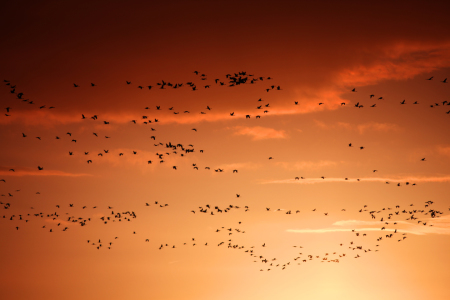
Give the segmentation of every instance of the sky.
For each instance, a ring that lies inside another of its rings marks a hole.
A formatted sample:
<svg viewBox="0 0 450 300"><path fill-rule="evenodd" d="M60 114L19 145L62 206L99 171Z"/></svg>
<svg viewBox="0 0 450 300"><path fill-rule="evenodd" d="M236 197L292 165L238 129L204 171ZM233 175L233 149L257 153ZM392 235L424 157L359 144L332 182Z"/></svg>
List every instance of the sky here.
<svg viewBox="0 0 450 300"><path fill-rule="evenodd" d="M3 30L0 66L0 257L0 288L5 299L213 299L388 299L448 299L450 271L450 170L450 79L450 40L448 14L450 3L406 1L368 3L359 1L19 1L5 4L0 12L0 25Z"/></svg>

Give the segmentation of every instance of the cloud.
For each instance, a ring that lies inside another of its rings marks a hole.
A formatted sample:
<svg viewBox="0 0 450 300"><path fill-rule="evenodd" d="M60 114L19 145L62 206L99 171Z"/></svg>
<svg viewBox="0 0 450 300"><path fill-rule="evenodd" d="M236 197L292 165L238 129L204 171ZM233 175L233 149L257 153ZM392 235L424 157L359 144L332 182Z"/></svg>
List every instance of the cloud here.
<svg viewBox="0 0 450 300"><path fill-rule="evenodd" d="M439 146L437 150L439 154L447 156L450 156L450 146Z"/></svg>
<svg viewBox="0 0 450 300"><path fill-rule="evenodd" d="M345 128L346 129L351 130L355 128L355 126L353 126L349 123L343 122L337 122L337 126L341 128Z"/></svg>
<svg viewBox="0 0 450 300"><path fill-rule="evenodd" d="M87 123L102 126L102 129L111 129L112 125L123 124L128 124L135 120L137 125L143 125L158 123L159 125L174 124L195 124L203 122L208 122L229 121L239 119L245 119L248 114L254 120L258 114L251 113L242 108L229 108L233 111L224 111L208 112L204 114L197 110L190 110L189 114L181 110L176 114L168 110L155 112L153 111L149 112L129 111L112 112L104 111L100 114L96 113L80 112L67 113L56 110L31 110L15 111L11 113L9 117L0 118L0 125L13 124L34 125L53 126L78 123L83 124ZM303 113L309 112L312 110L283 108L270 110L269 114L260 114L261 118L267 117L271 115L281 115ZM111 126L103 127L103 121L109 121ZM95 114L99 118L95 121L90 118ZM82 114L86 116L82 120ZM144 120L143 116L148 116ZM156 118L159 122L154 122ZM229 115L233 112L233 116Z"/></svg>
<svg viewBox="0 0 450 300"><path fill-rule="evenodd" d="M317 126L322 129L327 129L331 127L329 126L322 121L316 120L314 120L314 121L316 125Z"/></svg>
<svg viewBox="0 0 450 300"><path fill-rule="evenodd" d="M438 43L406 42L398 42L378 50L378 58L370 63L362 64L342 70L337 77L337 82L344 86L360 86L373 85L386 80L403 80L410 79L420 74L428 73L441 68L450 66L450 42Z"/></svg>
<svg viewBox="0 0 450 300"><path fill-rule="evenodd" d="M102 150L92 151L92 153L102 153L102 156L94 155L92 159L92 164L107 165L115 167L122 167L138 169L144 174L157 170L158 166L162 166L171 170L174 165L179 170L187 169L191 170L195 167L189 161L184 158L187 156L195 156L200 152L196 149L194 153L184 154L186 153L177 147L176 155L173 150L164 146L155 147L155 152L144 150L127 148L119 148L109 149L108 153L106 153ZM250 167L250 164L244 163L236 164L224 164L220 166L215 166L215 168L219 167L227 171L232 171L231 169ZM199 170L204 170L207 165L200 164L197 166ZM157 153L162 154L161 160L157 154ZM210 168L213 172L213 167L211 164ZM87 158L82 162L86 163ZM136 150L136 154L132 153ZM151 160L151 164L147 162ZM182 154L186 155L183 158Z"/></svg>
<svg viewBox="0 0 450 300"><path fill-rule="evenodd" d="M52 126L79 123L86 123L98 125L103 125L103 121L109 121L110 125L121 124L128 124L135 120L138 125L144 125L143 121L153 124L157 118L159 124L169 124L173 123L184 124L192 124L204 121L212 122L224 120L232 118L229 113L212 113L202 114L198 111L189 113L182 113L174 115L172 111L158 111L157 115L154 111L144 113L137 111L123 111L118 112L104 111L100 114L99 113L79 112L66 112L58 111L58 109L52 110L46 110L22 110L10 112L10 117L0 118L0 125L6 124L17 123L28 125L37 125ZM234 118L245 118L246 113L236 111ZM95 121L90 118L95 115L99 118ZM148 117L146 119L142 118L144 114ZM81 118L83 113L86 119Z"/></svg>
<svg viewBox="0 0 450 300"><path fill-rule="evenodd" d="M362 182L383 182L402 183L407 182L411 183L424 182L450 182L450 176L434 177L424 177L406 176L404 177L377 177L355 178L349 178L346 180L345 178L325 177L325 179L319 178L307 178L298 180L294 179L290 179L272 180L262 182L262 184L282 183L301 184L327 183L336 182L345 182L349 183Z"/></svg>
<svg viewBox="0 0 450 300"><path fill-rule="evenodd" d="M340 232L352 232L353 229L347 228L338 228L328 227L330 228L310 229L309 228L303 229L289 229L285 230L288 232L301 233L319 233ZM357 232L364 231L381 231L381 229L379 228L357 228L359 229L354 232L359 231ZM395 231L395 229L386 229L382 231ZM404 232L406 231L401 231Z"/></svg>
<svg viewBox="0 0 450 300"><path fill-rule="evenodd" d="M360 134L363 134L366 130L383 131L383 132L392 131L398 132L402 130L400 128L397 124L389 123L385 123L369 122L371 123L366 123L357 125L356 127Z"/></svg>
<svg viewBox="0 0 450 300"><path fill-rule="evenodd" d="M102 156L95 155L91 158L92 162L92 165L105 165L114 167L129 168L131 167L138 170L144 174L155 171L157 166L161 165L171 169L174 165L180 167L179 162L185 165L188 163L179 156L182 152L181 150L177 150L177 154L171 153L174 151L170 150L170 155L165 154L168 149L162 147L155 147L163 155L161 159L156 155L158 151L152 152L153 151L131 149L129 148L121 148L109 149L108 153L106 153L102 150L92 151L92 153L102 153ZM87 158L82 162L86 163ZM134 150L138 153L133 154ZM123 152L123 156L119 154ZM160 162L162 159L163 163ZM147 162L151 161L151 163Z"/></svg>
<svg viewBox="0 0 450 300"><path fill-rule="evenodd" d="M275 139L286 138L286 134L284 130L278 130L271 128L263 127L259 126L249 127L237 126L233 128L235 129L235 135L246 135L252 137L252 140Z"/></svg>
<svg viewBox="0 0 450 300"><path fill-rule="evenodd" d="M408 233L416 235L437 234L443 234L450 235L450 215L439 218L428 218L421 220L429 225L425 226L422 224L414 223L403 221L394 221L397 223L395 228L387 228L382 231L385 232L394 232L396 228L398 233ZM352 232L353 229L355 232L374 231L381 231L381 227L383 227L384 223L380 221L347 220L342 220L333 223L331 227L312 229L308 228L302 229L287 229L286 232L301 233L319 233L342 232Z"/></svg>
<svg viewBox="0 0 450 300"><path fill-rule="evenodd" d="M155 153L159 151L154 152L143 150L139 150L127 148L117 148L115 149L109 149L108 153L105 153L103 150L93 151L93 153L102 153L102 156L96 156L92 159L93 163L108 164L115 166L123 165L142 166L146 169L148 169L148 161L150 160L154 163L159 163L160 159ZM170 150L162 147L155 148L163 152L163 156L162 160L166 162L173 163L176 158L176 154L167 155L165 151ZM136 150L136 155L132 152Z"/></svg>
<svg viewBox="0 0 450 300"><path fill-rule="evenodd" d="M230 163L228 164L222 164L214 167L214 169L215 169L219 168L224 170L225 171L239 170L246 169L255 169L259 167L260 166L259 164L249 163Z"/></svg>
<svg viewBox="0 0 450 300"><path fill-rule="evenodd" d="M286 77L286 84L280 94L276 93L267 114L262 113L261 118L274 116L310 113L347 108L339 104L349 102L346 96L352 87L362 87L392 80L405 80L446 67L450 66L450 42L399 41L395 39L386 41L368 49L363 45L355 45L340 62L312 72L307 68L299 74L301 81L291 81ZM256 116L255 107L240 94L224 94L220 88L197 93L202 101L187 102L183 99L177 100L170 100L175 109L170 111L166 108L157 111L154 109L148 110L125 108L117 105L130 94L122 89L114 86L108 86L108 91L103 94L77 93L82 91L64 90L68 97L50 97L46 90L32 96L43 99L50 98L56 109L38 109L33 105L26 104L27 110L12 110L9 117L0 117L0 124L20 123L31 125L41 124L54 125L84 122L89 120L81 120L81 112L88 118L94 114L99 114L99 120L107 120L117 124L129 123L133 119L142 124L142 114L148 114L149 119L159 118L161 124L179 123L186 124L241 119L250 114L252 119ZM220 100L227 98L228 101L221 101L211 111L204 109L209 100L212 92ZM136 101L144 106L148 99L135 88ZM71 111L64 110L66 102L81 96L83 101L71 101ZM374 129L384 130L391 127L375 126ZM112 98L116 100L103 105ZM358 130L363 131L369 128L362 127ZM234 117L229 116L231 112L235 113ZM157 93L163 97L169 97L163 94ZM250 84L244 88L251 89ZM183 113L186 109L191 113ZM175 116L174 111L180 112ZM315 59L322 59L321 55ZM103 98L102 102L97 100Z"/></svg>
<svg viewBox="0 0 450 300"><path fill-rule="evenodd" d="M361 87L378 84L385 81L394 80L404 80L411 79L421 74L427 73L450 66L450 42L436 43L410 42L398 42L394 43L390 43L378 48L374 47L371 51L364 50L366 59L364 61L358 62L351 66L327 70L329 79L326 86L316 82L308 82L309 86L314 85L314 88L302 86L298 96L299 100L299 104L303 102L310 104L304 108L303 113L324 110L334 110L340 108L342 103L347 103L350 101L344 97L353 87ZM397 127L373 125L371 129L380 130L392 129L397 130ZM363 131L368 128L362 127L358 130ZM319 106L319 102L325 103ZM316 124L322 126L327 124Z"/></svg>
<svg viewBox="0 0 450 300"><path fill-rule="evenodd" d="M315 162L309 161L302 161L291 163L293 162L276 162L275 164L289 170L296 170L311 169L316 170L325 167L335 166L341 162L323 160L320 161Z"/></svg>
<svg viewBox="0 0 450 300"><path fill-rule="evenodd" d="M0 168L0 175L5 176L54 176L71 177L92 176L94 176L92 174L80 173L70 173L57 170L34 170L26 169L14 168L13 166L14 172L8 170L12 168Z"/></svg>
<svg viewBox="0 0 450 300"><path fill-rule="evenodd" d="M313 120L317 126L322 129L331 129L342 128L348 130L355 130L362 134L367 130L387 132L388 131L400 132L401 128L397 124L391 123L385 123L371 122L359 124L352 124L345 122L339 122L332 124L326 124L325 122L317 120Z"/></svg>

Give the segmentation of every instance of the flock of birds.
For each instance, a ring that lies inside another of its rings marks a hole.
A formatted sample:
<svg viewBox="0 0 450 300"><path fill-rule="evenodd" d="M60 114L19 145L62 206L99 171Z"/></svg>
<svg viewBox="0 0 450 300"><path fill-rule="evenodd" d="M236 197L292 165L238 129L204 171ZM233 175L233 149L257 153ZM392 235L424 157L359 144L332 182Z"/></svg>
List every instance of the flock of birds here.
<svg viewBox="0 0 450 300"><path fill-rule="evenodd" d="M269 257L263 254L262 249L272 247L269 242L256 245L246 245L233 238L247 233L243 227L243 222L239 221L235 226L222 226L213 230L223 239L217 244L194 237L180 243L165 242L154 244L160 250L177 249L185 247L214 246L240 250L249 255L254 262L264 264L260 271L283 270L291 266L314 261L338 263L346 257L358 258L365 254L378 251L381 245L389 240L404 241L408 235L400 228L405 222L427 226L434 226L429 220L440 217L444 212L430 208L434 201L427 201L418 208L413 205L402 209L400 205L378 209L370 209L365 205L357 211L376 221L379 231L374 239L369 240L370 234L356 228L348 231L351 240L337 244L336 248L324 253L309 253L306 246L291 245L297 251L293 258L280 262L280 257ZM74 203L65 208L58 204L53 211L30 213L10 213L15 205L13 196L21 190L2 192L1 196L10 199L0 202L4 212L0 219L14 225L12 229L19 230L38 220L52 220L41 228L51 233L56 230L67 231L75 226L86 227L93 222L101 222L105 224L131 222L139 215L133 211L119 211L110 206L104 211L96 206L79 206ZM249 205L231 204L224 206L207 204L190 210L193 215L210 215L229 214L238 209L245 213L254 212L263 213L272 212L290 215L299 215L307 213L320 213L315 209L295 208L291 209L263 207L258 207L250 209ZM199 149L190 144L156 141L156 135L152 135L148 138L154 141L153 146L163 150L155 151L154 156L146 159L148 165L155 162L164 163L166 158L170 155L186 156L194 152L204 153L203 149ZM246 72L239 72L232 74L226 74L224 81L218 78L214 79L214 85L232 87L244 84L254 84L273 79L269 77L255 76ZM137 85L139 90L188 88L193 91L211 88L212 84L197 85L192 81L184 83L174 83L162 80L154 85ZM88 165L107 155L139 155L139 150L134 150L129 153L109 151L108 149L95 153L88 149L81 152L73 150L68 152L68 156L85 156ZM99 238L87 240L87 244L97 249L113 249L120 237L115 237L112 241ZM129 121L133 124L152 124L151 131L156 133L160 119L147 114ZM8 80L3 81L20 103L35 104L34 100L24 99L24 92L17 92L17 86ZM93 218L74 214L69 210L74 208L102 210L101 217ZM70 132L54 136L55 140L64 140L75 145L81 138ZM99 121L99 114L88 116L82 113L80 117L83 121L100 122L102 126L109 126L111 121L105 120ZM143 203L144 208L167 209L169 204L156 201L152 203ZM201 166L193 162L192 167L195 171L200 168L220 173L227 171L219 167ZM270 103L258 104L263 101L260 97L255 110L269 113ZM16 105L6 107L5 117L10 117L20 108ZM174 115L191 113L187 110L176 110L172 107L167 107ZM270 85L264 92L278 91L282 90L280 86ZM2 191L8 188L8 180L3 177L0 181ZM208 77L195 70L194 73L203 82L207 82ZM36 109L58 109L46 104L39 104ZM448 100L441 103L434 103L431 107L450 105ZM151 237L143 236L142 241L146 243L154 242ZM36 140L44 142L50 137L36 136ZM6 167L11 172L22 172L15 167ZM212 109L209 105L199 114L205 114ZM34 167L40 172L46 171L42 165ZM30 138L29 134L22 132L20 138ZM332 212L322 211L323 217L328 217ZM73 83L74 88L83 88L84 85ZM125 81L126 86L133 87L132 81ZM103 135L98 132L91 132L97 138ZM98 88L97 84L90 82L90 88ZM161 105L156 105L154 111L161 111ZM358 102L353 106L360 108L365 107ZM405 182L404 185L416 186L416 183ZM298 176L293 180L305 180L305 177ZM172 170L178 170L178 166L172 165ZM244 118L251 118L252 114L246 114ZM238 173L239 169L233 169L231 173ZM372 94L368 96L371 100L376 96ZM358 146L359 150L364 150L365 146ZM369 246L370 242L376 243L373 247ZM425 157L417 160L426 162ZM229 117L234 117L235 113L231 112ZM406 99L399 104L407 104ZM236 194L236 198L241 198L241 194ZM105 140L112 137L104 135ZM447 83L446 77L441 83ZM262 118L259 113L255 118ZM355 147L351 142L348 147ZM347 212L344 207L340 212ZM351 92L357 92L355 87ZM299 105L297 100L293 105ZM274 160L271 155L268 160ZM322 175L321 180L327 180ZM147 111L152 108L144 107ZM321 101L318 105L325 105ZM369 107L376 107L375 103ZM197 132L196 127L191 130ZM137 235L136 230L131 233ZM427 79L431 82L433 77ZM382 96L377 100L383 100ZM343 101L342 106L347 105Z"/></svg>

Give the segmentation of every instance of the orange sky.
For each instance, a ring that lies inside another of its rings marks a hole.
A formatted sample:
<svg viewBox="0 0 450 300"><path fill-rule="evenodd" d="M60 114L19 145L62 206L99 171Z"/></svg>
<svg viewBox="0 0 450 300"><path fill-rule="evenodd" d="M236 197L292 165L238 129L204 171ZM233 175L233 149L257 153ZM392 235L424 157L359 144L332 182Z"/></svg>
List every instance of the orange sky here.
<svg viewBox="0 0 450 300"><path fill-rule="evenodd" d="M354 1L295 2L291 1L174 1L167 3L137 1L41 2L6 3L0 13L0 24L3 32L0 97L0 204L0 286L2 299L220 299L449 299L450 232L450 142L448 131L450 116L450 41L447 2L377 2L376 6Z"/></svg>

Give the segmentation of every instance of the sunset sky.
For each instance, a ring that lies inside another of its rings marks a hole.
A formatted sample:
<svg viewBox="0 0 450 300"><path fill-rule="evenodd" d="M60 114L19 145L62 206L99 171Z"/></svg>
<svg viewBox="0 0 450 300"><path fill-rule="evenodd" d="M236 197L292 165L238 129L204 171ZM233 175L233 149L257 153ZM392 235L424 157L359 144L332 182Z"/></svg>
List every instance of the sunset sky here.
<svg viewBox="0 0 450 300"><path fill-rule="evenodd" d="M13 1L3 3L0 12L2 39L0 67L0 299L82 299L234 300L360 299L450 299L450 132L450 39L448 15L450 3L442 1L378 1L373 4L357 1Z"/></svg>

